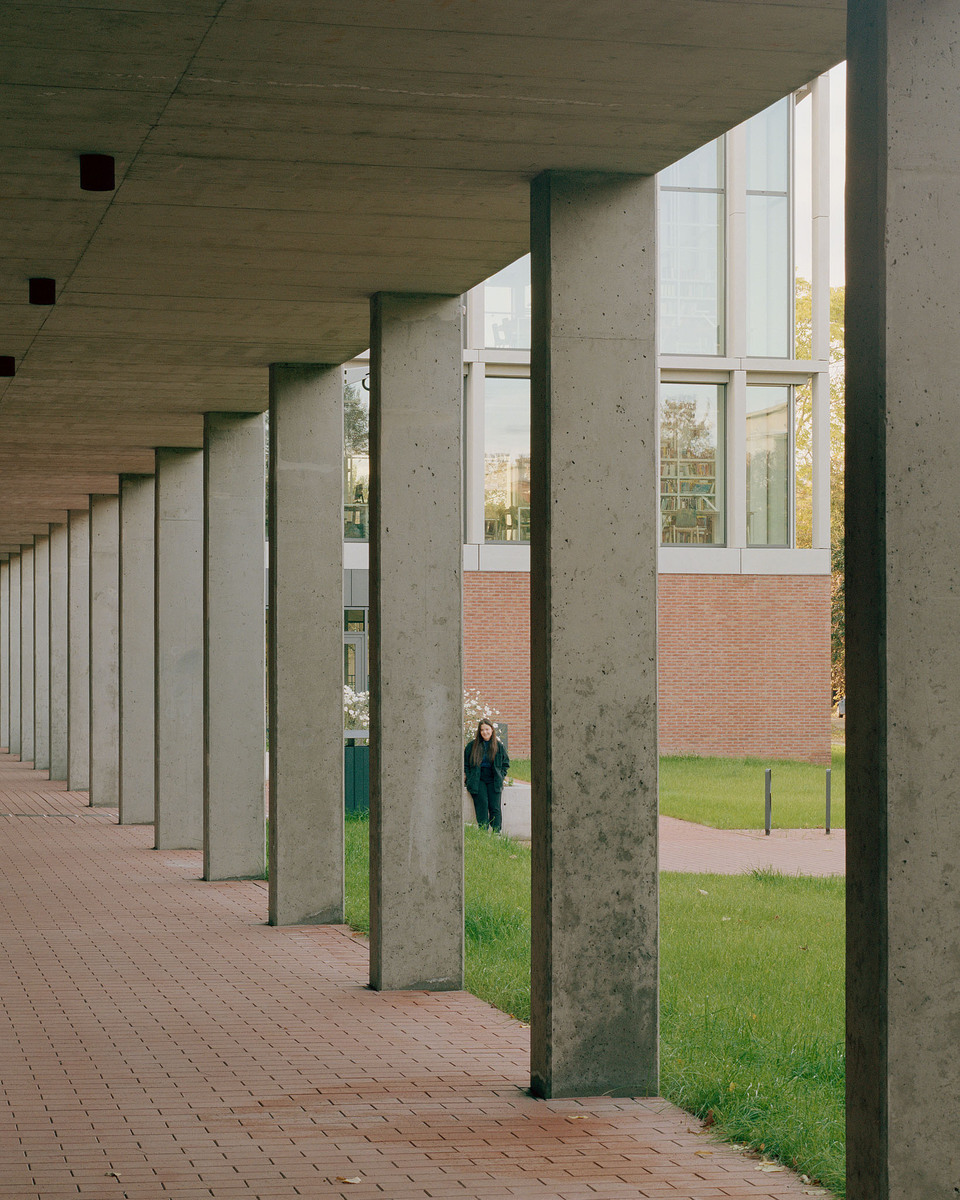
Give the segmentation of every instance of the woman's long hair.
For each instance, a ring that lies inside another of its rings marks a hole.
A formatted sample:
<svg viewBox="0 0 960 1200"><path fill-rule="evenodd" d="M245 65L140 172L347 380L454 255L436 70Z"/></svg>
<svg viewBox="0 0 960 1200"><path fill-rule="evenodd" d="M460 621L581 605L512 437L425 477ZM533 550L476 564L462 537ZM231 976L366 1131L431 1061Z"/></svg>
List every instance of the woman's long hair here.
<svg viewBox="0 0 960 1200"><path fill-rule="evenodd" d="M479 722L473 741L470 753L470 764L477 767L482 761L486 748L488 759L492 762L495 758L499 744L496 726L490 720L484 719ZM483 725L491 726L493 733L488 743L484 742L481 736L480 730Z"/></svg>

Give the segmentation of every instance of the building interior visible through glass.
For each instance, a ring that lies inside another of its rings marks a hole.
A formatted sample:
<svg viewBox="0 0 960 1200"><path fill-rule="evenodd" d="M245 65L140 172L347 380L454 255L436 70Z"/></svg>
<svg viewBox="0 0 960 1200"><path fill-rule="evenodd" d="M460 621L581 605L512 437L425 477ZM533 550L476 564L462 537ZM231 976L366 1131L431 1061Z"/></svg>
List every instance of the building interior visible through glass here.
<svg viewBox="0 0 960 1200"><path fill-rule="evenodd" d="M369 398L367 369L363 367L349 367L344 370L344 482L343 503L344 539L369 540Z"/></svg>
<svg viewBox="0 0 960 1200"><path fill-rule="evenodd" d="M529 380L524 378L486 377L484 416L484 528L486 541L515 541L528 542L530 538L530 397Z"/></svg>

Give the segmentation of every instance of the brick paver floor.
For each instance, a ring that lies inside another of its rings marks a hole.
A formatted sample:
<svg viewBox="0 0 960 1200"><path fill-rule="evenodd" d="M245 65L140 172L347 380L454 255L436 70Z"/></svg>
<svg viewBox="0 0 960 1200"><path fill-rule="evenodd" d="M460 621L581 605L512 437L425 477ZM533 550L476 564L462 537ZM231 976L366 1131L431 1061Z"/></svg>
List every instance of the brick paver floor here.
<svg viewBox="0 0 960 1200"><path fill-rule="evenodd" d="M255 882L203 883L199 852L154 852L151 827L118 827L114 810L89 809L85 794L68 792L5 755L0 759L0 1200L287 1200L292 1197L345 1197L349 1200L533 1200L777 1200L823 1193L784 1171L714 1143L695 1120L661 1100L590 1099L543 1102L527 1097L528 1029L465 993L376 993L367 989L367 944L344 927L267 927L265 887Z"/></svg>

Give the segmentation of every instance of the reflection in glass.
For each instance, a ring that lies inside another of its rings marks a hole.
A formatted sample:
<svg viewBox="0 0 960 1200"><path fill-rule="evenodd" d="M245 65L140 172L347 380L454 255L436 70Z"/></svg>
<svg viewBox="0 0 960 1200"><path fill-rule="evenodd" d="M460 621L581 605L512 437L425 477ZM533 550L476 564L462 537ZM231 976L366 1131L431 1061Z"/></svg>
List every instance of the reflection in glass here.
<svg viewBox="0 0 960 1200"><path fill-rule="evenodd" d="M662 353L719 355L723 349L724 235L723 144L721 138L692 153L660 174L659 214L660 258L660 348Z"/></svg>
<svg viewBox="0 0 960 1200"><path fill-rule="evenodd" d="M747 162L747 190L751 192L770 192L787 193L789 181L789 158L791 97L787 96L749 120L745 125Z"/></svg>
<svg viewBox="0 0 960 1200"><path fill-rule="evenodd" d="M344 538L348 540L369 540L369 393L364 385L368 378L367 368L345 369L344 398Z"/></svg>
<svg viewBox="0 0 960 1200"><path fill-rule="evenodd" d="M787 546L789 541L789 432L790 386L748 386L747 391L747 543L751 546Z"/></svg>
<svg viewBox="0 0 960 1200"><path fill-rule="evenodd" d="M786 97L746 123L747 187L746 212L747 266L747 355L763 357L789 357L792 351L794 291L789 203L791 98Z"/></svg>
<svg viewBox="0 0 960 1200"><path fill-rule="evenodd" d="M488 377L485 382L484 427L484 508L485 542L528 542L530 538L530 400L529 379Z"/></svg>
<svg viewBox="0 0 960 1200"><path fill-rule="evenodd" d="M526 255L487 280L484 286L484 310L485 346L494 348L517 349L529 349L531 345L531 301L530 256Z"/></svg>
<svg viewBox="0 0 960 1200"><path fill-rule="evenodd" d="M723 545L725 536L724 525L725 493L723 471L724 445L724 387L716 384L665 383L660 386L660 481L661 543L666 544Z"/></svg>

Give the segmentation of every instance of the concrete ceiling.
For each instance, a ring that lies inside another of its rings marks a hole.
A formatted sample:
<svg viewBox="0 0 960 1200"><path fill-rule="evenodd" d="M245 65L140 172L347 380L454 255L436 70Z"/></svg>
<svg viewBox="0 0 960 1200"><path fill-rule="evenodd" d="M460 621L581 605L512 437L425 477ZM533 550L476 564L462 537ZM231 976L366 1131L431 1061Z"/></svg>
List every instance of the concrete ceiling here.
<svg viewBox="0 0 960 1200"><path fill-rule="evenodd" d="M0 545L16 547L95 493L116 490L118 472L149 471L156 445L200 445L203 411L259 411L266 407L267 364L276 361L343 362L368 345L368 296L379 290L463 292L527 250L528 180L551 167L653 173L834 65L844 54L845 0L252 0L0 0L0 248L0 354L16 357L16 378L0 380ZM79 190L78 154L98 151L116 156L117 188L106 194ZM27 282L32 275L57 279L56 306L28 305Z"/></svg>

